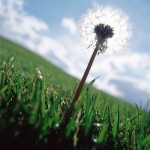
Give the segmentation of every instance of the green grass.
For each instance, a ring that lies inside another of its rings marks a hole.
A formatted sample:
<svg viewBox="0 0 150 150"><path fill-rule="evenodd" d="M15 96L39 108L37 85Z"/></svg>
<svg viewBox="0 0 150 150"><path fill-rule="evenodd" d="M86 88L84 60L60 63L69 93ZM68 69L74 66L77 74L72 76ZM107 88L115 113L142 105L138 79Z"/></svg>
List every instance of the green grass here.
<svg viewBox="0 0 150 150"><path fill-rule="evenodd" d="M70 76L39 56L38 56L22 47L3 38L0 38L0 149L48 149L54 147L54 149L72 149L77 150L82 149L86 150L87 149L129 149L134 150L138 149L145 150L149 149L150 145L150 112L147 112L139 108L135 105L135 107L103 92L97 90L92 87L92 82L85 86L78 103L76 105L72 116L67 124L65 122L65 117L68 111L75 88L77 79Z"/></svg>
<svg viewBox="0 0 150 150"><path fill-rule="evenodd" d="M75 85L76 83L76 79L59 69L55 66L41 57L42 56L37 55L34 53L23 47L11 42L11 41L8 40L1 37L0 38L0 53L1 59L7 55L7 54L11 55L17 60L13 63L17 66L17 68L23 72L25 72L26 75L34 75L35 73L36 68L38 68L44 73L49 75L50 81L51 79L53 83L57 84L57 86L61 85L61 88L65 89L63 90L68 90L72 89Z"/></svg>

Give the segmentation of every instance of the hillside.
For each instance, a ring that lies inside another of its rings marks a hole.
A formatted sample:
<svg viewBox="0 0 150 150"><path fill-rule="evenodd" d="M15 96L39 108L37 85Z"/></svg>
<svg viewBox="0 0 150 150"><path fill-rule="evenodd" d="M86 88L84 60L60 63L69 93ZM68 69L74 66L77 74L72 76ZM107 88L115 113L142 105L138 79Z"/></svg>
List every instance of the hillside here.
<svg viewBox="0 0 150 150"><path fill-rule="evenodd" d="M14 64L24 72L25 72L26 75L32 75L32 77L35 73L37 67L38 68L42 71L40 72L47 74L49 77L48 82L56 85L66 91L66 92L71 90L72 92L71 92L73 95L73 90L75 89L76 84L78 81L77 79L71 76L51 63L40 56L25 48L7 39L0 37L0 45L1 43L0 52L0 56L3 57L8 56L6 55L15 57L15 61ZM95 89L95 91L101 94L103 100L111 102L114 104L121 104L121 105L123 108L127 106L128 109L132 111L134 108L133 106L123 101L122 100L108 94Z"/></svg>
<svg viewBox="0 0 150 150"><path fill-rule="evenodd" d="M70 149L74 150L83 149L91 150L106 149L116 150L125 149L132 149L147 150L150 145L150 113L140 109L136 106L133 106L104 92L97 90L92 87L92 83L85 85L84 89L80 96L79 101L71 108L71 101L76 85L77 80L41 57L15 43L3 38L0 38L0 144L1 150L16 149L42 149L47 150L52 148L57 149Z"/></svg>
<svg viewBox="0 0 150 150"><path fill-rule="evenodd" d="M20 68L24 71L29 74L34 75L35 71L35 68L39 68L42 72L43 73L49 74L49 78L55 83L56 83L58 87L60 84L62 89L67 90L73 89L74 85L75 86L77 79L74 78L58 68L54 65L46 60L40 56L25 48L17 44L6 39L1 37L0 40L0 55L1 57L5 57L8 53L10 57L12 55L14 58L15 56L15 65Z"/></svg>

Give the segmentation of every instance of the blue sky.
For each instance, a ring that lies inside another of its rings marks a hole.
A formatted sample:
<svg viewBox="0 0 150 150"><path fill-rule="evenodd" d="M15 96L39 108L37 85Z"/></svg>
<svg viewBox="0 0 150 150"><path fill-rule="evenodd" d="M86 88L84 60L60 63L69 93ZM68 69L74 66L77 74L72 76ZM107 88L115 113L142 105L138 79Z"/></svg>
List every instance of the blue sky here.
<svg viewBox="0 0 150 150"><path fill-rule="evenodd" d="M92 49L86 49L86 46L81 41L78 26L81 16L89 9L97 5L108 5L122 10L125 14L129 16L129 22L132 26L132 37L129 42L129 46L127 46L125 52L121 55L111 55L113 56L101 55L97 56L87 80L88 82L99 76L95 83L96 87L111 94L122 98L129 102L145 105L150 98L150 91L149 87L150 79L150 32L149 28L150 24L150 1L146 0L90 0L62 0L64 1L56 0L45 0L41 1L33 0L0 0L0 35L6 37L27 47L31 50L39 54L70 74L76 76L77 78L81 78L90 57L92 53Z"/></svg>

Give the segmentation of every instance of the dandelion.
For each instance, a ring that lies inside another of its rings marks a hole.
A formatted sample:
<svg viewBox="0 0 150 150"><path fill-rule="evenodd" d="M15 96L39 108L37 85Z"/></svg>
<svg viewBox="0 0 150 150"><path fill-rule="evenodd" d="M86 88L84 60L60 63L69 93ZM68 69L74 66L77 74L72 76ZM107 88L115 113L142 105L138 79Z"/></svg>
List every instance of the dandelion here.
<svg viewBox="0 0 150 150"><path fill-rule="evenodd" d="M97 6L96 8L92 8L94 9L88 11L88 13L84 15L81 19L81 36L84 43L89 47L91 47L95 48L98 44L102 47L99 47L99 53L104 52L109 53L109 54L123 50L124 46L126 46L130 37L131 37L131 26L129 23L129 19L121 10L108 6Z"/></svg>
<svg viewBox="0 0 150 150"><path fill-rule="evenodd" d="M81 20L81 36L83 40L88 46L88 47L92 47L94 50L83 76L79 85L72 100L68 115L66 117L66 124L72 114L74 107L74 105L77 101L79 97L87 77L96 55L101 53L102 55L104 52L111 53L116 52L122 49L127 43L127 42L131 35L130 24L129 26L128 18L121 10L115 9L111 7L105 6L107 7L102 7L98 6L92 10L88 11L88 13L83 16Z"/></svg>
<svg viewBox="0 0 150 150"><path fill-rule="evenodd" d="M92 10L88 11L88 13L82 17L81 22L81 38L82 36L84 42L89 46L87 47L91 47L95 50L94 51L89 62L84 74L78 87L73 98L71 105L73 105L78 99L82 89L87 77L91 67L95 58L96 54L103 53L106 51L108 53L112 53L122 49L127 43L127 42L131 35L131 28L129 24L128 18L122 11L118 9L114 9L111 7L105 6L102 7L98 6Z"/></svg>

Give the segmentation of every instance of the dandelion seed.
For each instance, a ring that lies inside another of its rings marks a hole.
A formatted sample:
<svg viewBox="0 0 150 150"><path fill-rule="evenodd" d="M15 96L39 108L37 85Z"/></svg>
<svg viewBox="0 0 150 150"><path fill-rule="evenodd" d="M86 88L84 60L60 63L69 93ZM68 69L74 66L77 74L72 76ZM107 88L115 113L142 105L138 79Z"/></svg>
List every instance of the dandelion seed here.
<svg viewBox="0 0 150 150"><path fill-rule="evenodd" d="M123 50L124 46L128 44L127 43L129 39L131 36L131 26L129 22L128 16L125 15L121 10L108 6L97 6L97 7L90 10L89 10L87 14L82 17L81 22L81 36L83 40L84 43L88 45L88 47L92 47L94 48L99 46L99 50L98 53L105 52L105 51L110 54L118 51Z"/></svg>

